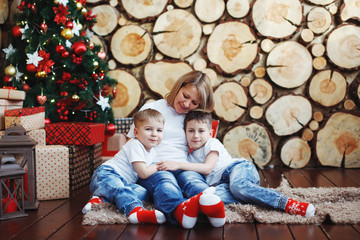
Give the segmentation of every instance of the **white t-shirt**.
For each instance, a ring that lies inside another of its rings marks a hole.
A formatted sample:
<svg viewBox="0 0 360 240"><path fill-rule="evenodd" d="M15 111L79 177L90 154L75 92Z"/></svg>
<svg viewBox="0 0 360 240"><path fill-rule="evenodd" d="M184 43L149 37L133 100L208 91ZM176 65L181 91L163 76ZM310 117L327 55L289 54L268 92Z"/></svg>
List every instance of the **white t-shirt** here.
<svg viewBox="0 0 360 240"><path fill-rule="evenodd" d="M175 109L168 105L167 101L164 99L162 99L157 101L145 104L140 110L149 109L149 108L154 109L160 112L164 116L165 122L163 133L163 138L160 144L157 146L155 148L157 154L157 158L154 162L167 161L169 160L174 161L187 161L188 148L184 128L184 122L185 114L178 114ZM128 133L128 137L134 138L134 125L133 123Z"/></svg>
<svg viewBox="0 0 360 240"><path fill-rule="evenodd" d="M142 143L136 139L130 139L115 156L103 163L102 165L106 165L110 166L129 184L133 184L138 180L138 176L132 164L134 162L145 162L146 165L150 165L156 158L156 153L154 149L150 149L150 152L146 151Z"/></svg>
<svg viewBox="0 0 360 240"><path fill-rule="evenodd" d="M219 157L217 162L214 168L210 174L204 177L209 185L213 185L218 183L219 182L221 178L223 173L230 164L234 162L234 160L225 148L224 146L218 139L214 138L210 138L203 147L194 151L189 154L189 162L196 163L204 163L206 159L206 156L212 151L216 151L219 153Z"/></svg>

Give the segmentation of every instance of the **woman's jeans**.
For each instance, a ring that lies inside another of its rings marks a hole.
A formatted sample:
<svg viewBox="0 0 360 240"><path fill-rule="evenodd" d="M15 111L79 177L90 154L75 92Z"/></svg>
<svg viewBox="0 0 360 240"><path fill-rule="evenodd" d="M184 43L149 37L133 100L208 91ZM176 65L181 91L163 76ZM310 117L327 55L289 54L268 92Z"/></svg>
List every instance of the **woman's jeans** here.
<svg viewBox="0 0 360 240"><path fill-rule="evenodd" d="M94 195L103 197L107 201L116 205L119 210L128 216L133 209L137 207L143 207L142 201L148 201L149 199L146 189L137 184L127 184L126 182L112 167L104 165L100 165L95 171L92 178L90 185L90 192Z"/></svg>
<svg viewBox="0 0 360 240"><path fill-rule="evenodd" d="M218 195L225 204L236 203L251 204L283 210L285 209L288 198L273 189L262 187L260 185L260 178L257 169L252 163L245 159L241 158L242 159L237 159L230 165L227 168L222 175L220 182L216 187L216 195ZM193 178L187 178L194 175L189 173L189 177L186 173L192 171L187 171L178 176L179 185L192 185L182 190L189 197L193 196L207 188L206 186L198 181L194 181Z"/></svg>
<svg viewBox="0 0 360 240"><path fill-rule="evenodd" d="M139 179L138 183L145 188L153 199L155 208L163 212L168 220L171 224L175 224L178 222L172 217L172 213L178 205L187 200L188 199L184 197L193 196L203 191L195 183L199 182L206 186L205 189L208 187L203 177L198 173L189 171L186 175L186 181L178 184L178 182L176 178L184 172L180 170L171 172L167 171L159 171L155 173L147 179ZM189 191L183 195L182 189Z"/></svg>

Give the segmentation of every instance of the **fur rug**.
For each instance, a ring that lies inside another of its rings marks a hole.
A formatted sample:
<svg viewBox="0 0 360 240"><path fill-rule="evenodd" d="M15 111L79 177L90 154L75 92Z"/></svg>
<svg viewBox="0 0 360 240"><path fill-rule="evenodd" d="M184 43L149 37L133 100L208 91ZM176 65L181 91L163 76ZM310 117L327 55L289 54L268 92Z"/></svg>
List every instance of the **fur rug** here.
<svg viewBox="0 0 360 240"><path fill-rule="evenodd" d="M226 216L227 223L247 223L256 221L263 223L298 224L319 224L323 222L328 218L332 222L336 224L355 224L360 223L360 188L351 187L345 188L332 187L326 188L292 188L289 184L286 179L283 179L281 184L276 190L287 196L298 200L310 202L316 207L316 213L314 217L308 218L288 214L280 211L272 210L253 205L231 204L225 206ZM128 223L127 218L121 213L117 209L114 205L107 203L94 207L84 215L82 225L109 224L124 224ZM145 202L144 206L148 209L153 209L153 205Z"/></svg>

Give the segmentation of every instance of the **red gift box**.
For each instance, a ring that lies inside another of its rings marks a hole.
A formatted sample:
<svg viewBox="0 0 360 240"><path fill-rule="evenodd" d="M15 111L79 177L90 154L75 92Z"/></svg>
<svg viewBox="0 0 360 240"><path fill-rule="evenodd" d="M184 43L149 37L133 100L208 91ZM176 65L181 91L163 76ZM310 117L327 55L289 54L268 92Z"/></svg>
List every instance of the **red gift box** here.
<svg viewBox="0 0 360 240"><path fill-rule="evenodd" d="M9 110L5 110L5 129L15 124L20 125L24 127L26 131L29 131L37 129L43 129L45 125L45 109L44 105L39 107L28 108L24 108Z"/></svg>
<svg viewBox="0 0 360 240"><path fill-rule="evenodd" d="M93 145L97 143L103 142L105 138L105 124L101 123L77 122L59 122L57 123L45 124L46 138L46 144L53 145Z"/></svg>

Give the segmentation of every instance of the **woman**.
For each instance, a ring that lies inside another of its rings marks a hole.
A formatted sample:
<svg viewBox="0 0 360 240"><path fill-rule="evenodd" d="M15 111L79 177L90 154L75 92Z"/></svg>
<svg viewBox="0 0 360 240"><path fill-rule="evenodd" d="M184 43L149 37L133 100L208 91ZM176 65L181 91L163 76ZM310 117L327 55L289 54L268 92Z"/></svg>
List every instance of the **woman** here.
<svg viewBox="0 0 360 240"><path fill-rule="evenodd" d="M206 74L199 71L192 71L179 78L165 98L157 101L145 104L140 110L152 108L162 113L165 119L165 125L163 131L163 140L155 149L157 153L158 162L165 161L187 161L188 148L184 129L184 118L186 113L192 110L199 109L207 111L212 111L214 106L213 91L210 81ZM211 224L211 218L219 212L223 213L223 205L219 197L214 194L214 189L210 188L202 192L192 193L193 198L187 199L183 197L182 189L187 188L186 183L180 188L175 177L182 172L180 171L171 172L165 171L160 171L145 179L139 179L138 183L144 187L153 198L155 207L164 213L168 221L173 224L178 222L185 228L191 228L195 225L200 208L209 218ZM195 172L187 172L187 179L193 183L198 183L202 185L207 185L203 177L199 174ZM134 139L133 129L133 125L129 132L128 136ZM186 192L191 192L191 189L186 189Z"/></svg>

